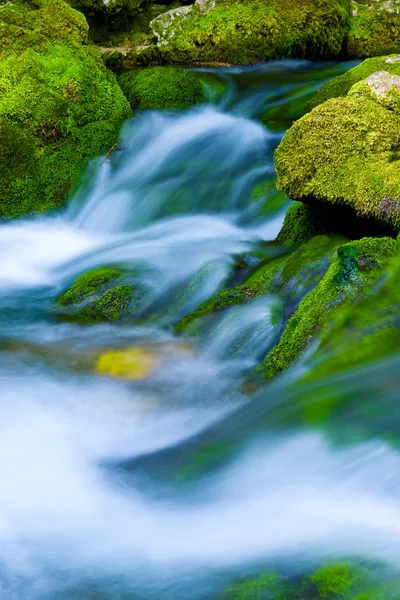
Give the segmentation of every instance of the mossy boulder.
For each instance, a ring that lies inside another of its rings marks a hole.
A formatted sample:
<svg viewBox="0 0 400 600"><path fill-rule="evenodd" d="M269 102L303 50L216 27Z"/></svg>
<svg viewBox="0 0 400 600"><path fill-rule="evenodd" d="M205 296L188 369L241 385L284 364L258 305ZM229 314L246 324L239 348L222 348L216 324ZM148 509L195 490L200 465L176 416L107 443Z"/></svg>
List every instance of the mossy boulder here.
<svg viewBox="0 0 400 600"><path fill-rule="evenodd" d="M133 109L187 108L195 104L202 102L205 98L202 84L200 80L195 74L180 67L171 67L155 66L123 73L119 77L119 83L125 95Z"/></svg>
<svg viewBox="0 0 400 600"><path fill-rule="evenodd" d="M151 26L158 39L158 46L165 60L172 62L219 62L244 64L272 58L305 57L309 58L334 57L341 53L349 24L350 12L350 0L296 0L290 4L283 0L270 0L263 2L256 0L248 0L241 3L229 0L196 0L195 4L170 10L152 21Z"/></svg>
<svg viewBox="0 0 400 600"><path fill-rule="evenodd" d="M57 298L57 312L66 319L87 322L116 321L124 317L135 315L144 293L138 285L132 282L132 278L118 268L106 267L100 267L83 274L77 278L68 289Z"/></svg>
<svg viewBox="0 0 400 600"><path fill-rule="evenodd" d="M76 186L88 161L108 149L117 141L120 127L130 113L129 105L121 92L114 75L105 68L100 54L95 48L85 45L87 37L87 25L83 16L60 0L42 0L37 8L23 4L8 5L0 8L0 148L1 152L0 195L0 216L12 217L31 212L60 207L71 189Z"/></svg>
<svg viewBox="0 0 400 600"><path fill-rule="evenodd" d="M280 341L268 355L262 365L261 369L266 376L274 375L287 369L321 333L332 327L338 314L340 307L347 306L350 301L357 300L357 312L360 304L365 298L369 298L371 291L383 275L389 259L396 252L396 242L391 238L366 238L356 241L350 242L339 247L336 252L329 268L324 276L315 288L304 297L295 313L289 320ZM378 311L376 304L372 310Z"/></svg>
<svg viewBox="0 0 400 600"><path fill-rule="evenodd" d="M398 167L400 156L400 75L400 63L396 62L392 72L380 71L353 85L345 97L333 98L316 107L294 124L284 137L275 154L275 160L278 176L278 187L293 199L308 202L326 202L336 205L344 205L356 214L372 220L376 223L389 228L394 232L400 229L400 179Z"/></svg>
<svg viewBox="0 0 400 600"><path fill-rule="evenodd" d="M348 36L348 55L351 59L352 57L363 58L377 56L398 52L400 52L400 3L396 0L373 0L369 2L352 0L352 11L353 15Z"/></svg>

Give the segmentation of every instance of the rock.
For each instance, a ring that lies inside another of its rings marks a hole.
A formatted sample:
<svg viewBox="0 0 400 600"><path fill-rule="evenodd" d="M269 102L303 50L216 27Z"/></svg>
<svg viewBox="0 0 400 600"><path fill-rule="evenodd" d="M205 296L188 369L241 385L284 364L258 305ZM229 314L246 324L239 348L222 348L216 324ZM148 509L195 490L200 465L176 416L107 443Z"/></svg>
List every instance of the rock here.
<svg viewBox="0 0 400 600"><path fill-rule="evenodd" d="M338 248L326 273L316 287L306 295L293 315L289 320L280 341L268 355L263 363L261 368L265 376L271 376L286 370L294 361L298 359L309 345L319 335L334 327L336 320L340 321L342 317L340 310L346 311L350 303L358 314L359 308L366 299L367 307L370 300L369 296L372 288L377 284L385 271L390 259L396 252L396 242L391 238L363 238L363 239L345 244ZM376 307L381 305L374 303L371 308L376 312Z"/></svg>
<svg viewBox="0 0 400 600"><path fill-rule="evenodd" d="M341 52L348 27L350 15L350 4L348 0L315 0L311 2L300 0L294 5L281 0L270 0L266 3L259 0L252 0L241 3L230 0L197 0L194 4L170 10L153 20L150 25L158 39L158 46L165 61L170 62L234 63L245 64L271 58L306 57L333 57Z"/></svg>
<svg viewBox="0 0 400 600"><path fill-rule="evenodd" d="M278 176L278 187L293 199L311 203L322 202L347 206L353 213L371 220L383 227L382 232L398 231L400 227L400 179L397 162L400 156L400 92L397 78L393 78L395 68L400 72L400 64L396 63L391 74L378 74L366 81L361 81L351 87L346 97L333 98L318 106L295 123L284 137L275 154L275 160Z"/></svg>
<svg viewBox="0 0 400 600"><path fill-rule="evenodd" d="M373 0L367 2L352 0L352 10L353 16L348 36L348 54L350 58L362 58L385 55L396 52L400 52L400 37L398 33L400 25L400 4L399 0Z"/></svg>
<svg viewBox="0 0 400 600"><path fill-rule="evenodd" d="M360 64L341 75L332 79L322 86L322 87L311 101L307 104L307 110L309 111L331 98L344 97L348 94L352 86L373 74L381 71L385 71L396 75L400 75L400 57L397 55L393 55L367 59Z"/></svg>
<svg viewBox="0 0 400 600"><path fill-rule="evenodd" d="M0 35L0 216L14 217L31 212L59 207L72 189L76 186L88 161L107 150L117 141L120 127L130 113L129 106L118 85L114 75L105 68L99 51L87 44L87 24L83 16L60 0L41 0L38 7L25 3L3 5L0 9L2 23Z"/></svg>
<svg viewBox="0 0 400 600"><path fill-rule="evenodd" d="M114 321L136 313L141 300L144 294L139 285L133 282L133 278L119 269L108 267L101 267L90 271L78 277L66 291L57 298L58 311L60 315L69 320L83 321L89 323L105 321Z"/></svg>
<svg viewBox="0 0 400 600"><path fill-rule="evenodd" d="M384 98L388 96L392 91L394 89L400 90L400 76L391 74L385 71L379 71L369 76L365 81L365 85L369 86L372 90L373 94L379 98Z"/></svg>
<svg viewBox="0 0 400 600"><path fill-rule="evenodd" d="M123 73L119 77L120 86L133 109L187 108L193 105L204 101L205 97L201 81L196 75L180 67L167 67L158 66Z"/></svg>
<svg viewBox="0 0 400 600"><path fill-rule="evenodd" d="M176 331L196 334L199 323L210 315L214 315L230 307L250 302L262 296L273 294L281 294L286 300L286 313L288 314L295 309L303 296L317 284L328 268L334 252L339 243L339 239L331 239L326 236L316 236L302 245L299 249L291 253L286 253L270 260L258 268L254 272L244 283L231 288L225 289L204 302L192 313L182 318L176 326Z"/></svg>

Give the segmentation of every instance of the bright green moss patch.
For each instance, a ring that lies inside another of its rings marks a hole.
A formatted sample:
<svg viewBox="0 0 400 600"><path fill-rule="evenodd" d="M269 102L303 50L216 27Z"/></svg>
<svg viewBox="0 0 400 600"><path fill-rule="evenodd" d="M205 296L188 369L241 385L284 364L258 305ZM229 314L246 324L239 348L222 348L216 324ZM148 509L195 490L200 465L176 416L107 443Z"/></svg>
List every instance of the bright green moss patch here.
<svg viewBox="0 0 400 600"><path fill-rule="evenodd" d="M335 249L340 241L324 236L317 236L310 240L295 252L278 256L256 269L254 273L242 284L230 289L223 290L204 302L192 313L184 317L176 326L177 331L185 331L189 333L195 333L198 320L218 311L234 306L250 302L261 296L271 294L283 294L290 298L290 303L293 307L301 296L308 292L311 288L315 286L328 268Z"/></svg>
<svg viewBox="0 0 400 600"><path fill-rule="evenodd" d="M168 67L156 66L124 73L119 76L119 83L132 108L139 109L187 108L204 100L204 93L200 79L194 74L180 67Z"/></svg>
<svg viewBox="0 0 400 600"><path fill-rule="evenodd" d="M234 583L223 593L219 596L219 600L295 600L299 598L306 600L373 600L389 599L398 600L399 594L392 595L395 591L397 582L396 573L384 569L380 571L381 565L362 563L356 560L345 560L347 561L333 562L324 564L314 571L310 569L296 574L290 574L273 570L267 570L256 576Z"/></svg>
<svg viewBox="0 0 400 600"><path fill-rule="evenodd" d="M323 598L331 598L334 596L344 597L347 592L354 586L355 580L354 573L352 573L352 565L348 563L339 563L337 564L324 566L319 569L312 575L310 579L316 586L318 593L318 597Z"/></svg>
<svg viewBox="0 0 400 600"><path fill-rule="evenodd" d="M87 27L84 17L59 0L46 0L37 11L18 4L1 9L0 16L4 21L0 28L0 147L1 151L0 194L0 216L18 216L25 213L59 207L77 183L87 162L111 147L118 138L119 129L130 113L129 106L120 89L113 74L105 69L100 53L92 47L81 45L86 38ZM12 20L21 25L9 25Z"/></svg>
<svg viewBox="0 0 400 600"><path fill-rule="evenodd" d="M306 0L296 0L289 4L283 0L269 0L268 4L259 1L231 2L224 0L198 0L194 5L177 9L161 15L150 24L158 37L160 49L165 59L171 62L213 62L218 61L244 64L270 58L337 56L341 51L349 23L350 5L349 0L315 0L311 3Z"/></svg>
<svg viewBox="0 0 400 600"><path fill-rule="evenodd" d="M77 279L68 290L58 297L57 304L64 309L60 313L70 319L89 322L104 321L115 321L124 316L135 313L136 305L141 296L134 284L123 283L126 279L120 270L111 268L98 268L84 274Z"/></svg>
<svg viewBox="0 0 400 600"><path fill-rule="evenodd" d="M400 129L400 113L396 111L395 97L400 94L397 90L390 92L388 97L375 95L369 86L360 87L360 82L350 89L349 95L343 98L334 98L318 106L295 123L284 137L275 154L275 161L278 174L278 187L293 199L316 202L326 202L349 207L357 214L374 220L395 230L400 229L400 180L398 166L400 155L399 133Z"/></svg>
<svg viewBox="0 0 400 600"><path fill-rule="evenodd" d="M391 53L400 52L400 39L399 35L400 21L400 15L398 11L398 3L394 0L375 0L369 3L359 2L353 0L352 4L353 10L353 16L348 37L348 54L350 58L355 57L362 58L376 56L380 56Z"/></svg>
<svg viewBox="0 0 400 600"><path fill-rule="evenodd" d="M400 59L396 61L397 55L381 56L364 60L362 63L350 69L343 74L336 77L325 83L312 100L308 103L307 108L309 110L332 98L345 97L348 93L353 85L365 79L372 74L383 70L395 74L400 74Z"/></svg>
<svg viewBox="0 0 400 600"><path fill-rule="evenodd" d="M266 358L262 366L262 370L266 375L270 376L285 370L298 358L321 331L331 326L337 314L338 308L346 301L357 299L357 304L369 295L371 289L380 278L389 258L395 251L395 241L390 238L365 238L359 241L351 242L339 247L326 274L315 288L305 296L294 315L290 318L281 339L277 345Z"/></svg>
<svg viewBox="0 0 400 600"><path fill-rule="evenodd" d="M397 254L389 262L383 274L377 284L371 288L354 304L350 304L342 307L331 325L322 335L319 356L313 360L313 369L308 377L316 378L337 373L349 368L367 364L400 352L400 290L399 286L400 270L399 256Z"/></svg>

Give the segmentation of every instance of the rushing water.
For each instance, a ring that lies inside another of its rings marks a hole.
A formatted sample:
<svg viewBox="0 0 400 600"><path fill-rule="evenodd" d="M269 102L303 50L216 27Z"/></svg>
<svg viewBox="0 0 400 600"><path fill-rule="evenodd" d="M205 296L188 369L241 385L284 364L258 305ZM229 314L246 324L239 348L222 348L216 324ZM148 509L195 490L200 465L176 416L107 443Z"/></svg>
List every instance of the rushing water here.
<svg viewBox="0 0 400 600"><path fill-rule="evenodd" d="M182 341L173 334L173 324L233 277L236 257L277 236L288 203L274 190L273 152L285 129L303 111L305 102L323 81L349 66L286 62L249 69L224 69L204 74L227 86L219 102L182 112L146 112L125 123L118 152L93 162L78 193L60 214L7 222L0 225L0 597L8 600L172 598L212 598L234 577L255 572L260 564L280 563L292 573L323 558L351 555L383 560L400 568L400 455L384 441L385 433L398 431L396 412L397 359L311 386L295 383L303 365L259 392L245 390L249 371L265 354L283 325L279 298L266 298L226 311L221 319L205 328L199 339ZM133 266L146 292L144 310L135 322L86 326L65 322L54 311L56 296L84 271L105 264ZM94 362L105 349L140 345L158 354L158 367L149 380L130 384L95 375ZM302 427L293 415L293 407L301 396L306 404L333 392L349 396L349 405L323 429ZM374 418L369 441L358 431L359 401ZM270 181L263 194L253 195L255 186ZM201 272L201 285L192 285Z"/></svg>

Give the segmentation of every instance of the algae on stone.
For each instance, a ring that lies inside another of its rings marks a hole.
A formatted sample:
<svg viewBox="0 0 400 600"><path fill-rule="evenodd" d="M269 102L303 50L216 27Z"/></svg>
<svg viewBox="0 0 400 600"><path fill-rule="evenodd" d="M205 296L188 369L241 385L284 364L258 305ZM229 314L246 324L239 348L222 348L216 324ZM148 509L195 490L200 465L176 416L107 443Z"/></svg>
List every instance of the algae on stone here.
<svg viewBox="0 0 400 600"><path fill-rule="evenodd" d="M130 71L119 75L119 83L125 95L133 109L187 108L204 100L204 94L202 84L199 78L194 74L181 67L170 67L156 66Z"/></svg>
<svg viewBox="0 0 400 600"><path fill-rule="evenodd" d="M151 26L158 39L158 45L165 60L172 62L219 62L244 64L270 58L307 57L331 57L339 55L342 50L349 23L350 11L350 0L297 0L289 4L283 0L269 0L267 4L256 0L248 0L242 3L226 0L196 0L195 4L174 9L159 16L151 22Z"/></svg>

